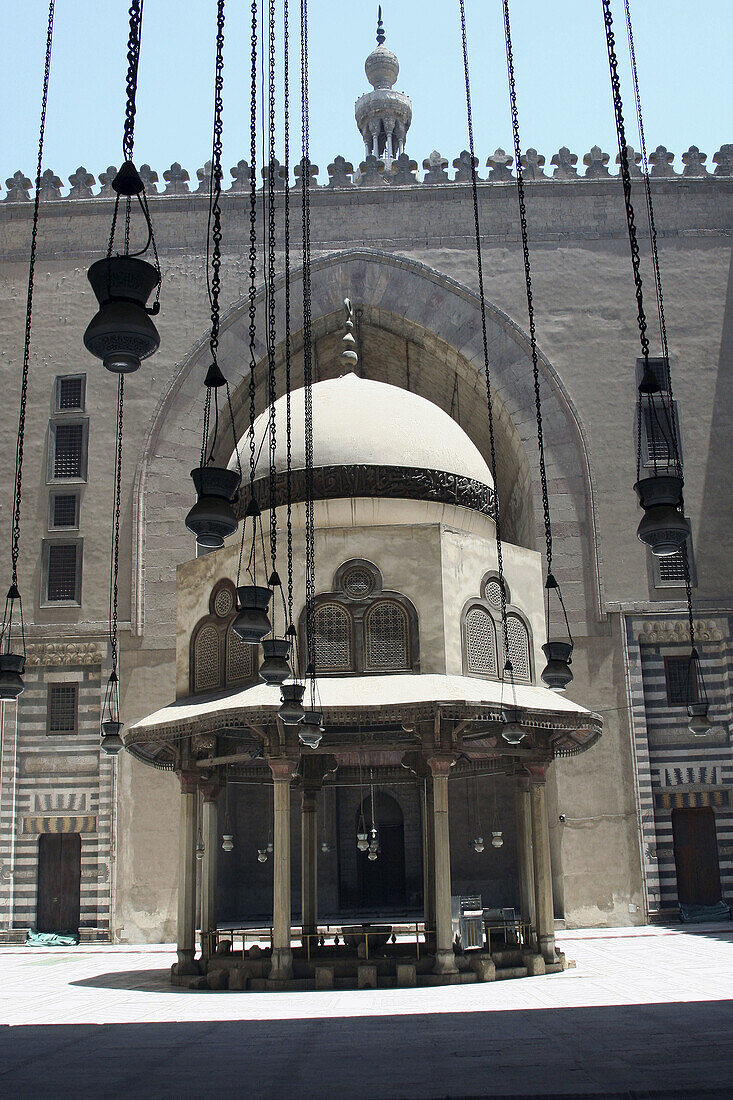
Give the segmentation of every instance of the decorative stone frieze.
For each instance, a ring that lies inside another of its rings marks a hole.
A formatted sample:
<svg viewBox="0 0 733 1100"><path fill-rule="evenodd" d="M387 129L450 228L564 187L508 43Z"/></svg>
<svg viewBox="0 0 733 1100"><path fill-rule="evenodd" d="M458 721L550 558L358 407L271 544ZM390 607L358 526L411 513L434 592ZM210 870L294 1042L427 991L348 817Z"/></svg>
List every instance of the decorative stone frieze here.
<svg viewBox="0 0 733 1100"><path fill-rule="evenodd" d="M391 170L391 181L393 185L398 186L412 185L418 183L416 172L418 167L417 162L411 159L406 153L403 153L394 160Z"/></svg>
<svg viewBox="0 0 733 1100"><path fill-rule="evenodd" d="M115 193L111 185L117 173L117 168L114 166L109 166L104 172L99 173L99 180L101 187L98 197L104 197L115 198Z"/></svg>
<svg viewBox="0 0 733 1100"><path fill-rule="evenodd" d="M650 176L655 177L662 177L666 178L673 177L677 174L672 166L674 158L674 154L668 151L664 146L660 145L650 155L648 159L651 166L650 172Z"/></svg>
<svg viewBox="0 0 733 1100"><path fill-rule="evenodd" d="M682 173L684 177L700 177L708 175L707 169L704 164L707 159L707 155L701 152L698 147L693 145L687 152L682 155L682 160L685 166Z"/></svg>
<svg viewBox="0 0 733 1100"><path fill-rule="evenodd" d="M174 162L162 175L166 183L164 194L180 194L189 192L188 182L190 178L188 172L178 162Z"/></svg>
<svg viewBox="0 0 733 1100"><path fill-rule="evenodd" d="M713 161L716 165L713 175L720 176L733 176L733 144L724 144L719 151L714 154Z"/></svg>
<svg viewBox="0 0 733 1100"><path fill-rule="evenodd" d="M680 620L676 621L645 621L638 634L640 644L690 644L689 622ZM695 620L695 641L704 642L718 642L723 641L723 634L717 623L713 620Z"/></svg>
<svg viewBox="0 0 733 1100"><path fill-rule="evenodd" d="M604 178L611 175L606 167L610 159L609 154L601 150L600 146L594 145L591 150L583 156L583 162L586 167L586 172L585 174L587 178Z"/></svg>
<svg viewBox="0 0 733 1100"><path fill-rule="evenodd" d="M640 178L644 175L640 167L641 161L641 153L636 152L630 145L626 145L626 151L630 174L633 179L635 177ZM621 154L617 153L615 160L616 165L621 165Z"/></svg>
<svg viewBox="0 0 733 1100"><path fill-rule="evenodd" d="M270 176L272 171L273 182L272 184L274 191L281 191L285 189L285 169L275 157L272 162L262 168L261 173L263 180L263 188L269 189L270 185Z"/></svg>
<svg viewBox="0 0 733 1100"><path fill-rule="evenodd" d="M457 170L454 178L455 182L470 182L472 177L471 174L471 157L469 151L463 150L458 157L453 162L453 167ZM474 168L478 168L479 163L478 158L473 157L473 164ZM481 181L481 177L477 175L477 181Z"/></svg>
<svg viewBox="0 0 733 1100"><path fill-rule="evenodd" d="M145 187L147 195L154 195L158 193L157 185L159 178L158 173L151 168L148 164L143 164L139 170L140 177Z"/></svg>
<svg viewBox="0 0 733 1100"><path fill-rule="evenodd" d="M521 164L523 171L523 178L526 180L535 180L547 178L543 170L545 163L545 157L537 152L535 148L529 148L521 157Z"/></svg>
<svg viewBox="0 0 733 1100"><path fill-rule="evenodd" d="M41 176L40 197L41 201L48 200L60 200L62 197L61 193L62 181L51 169L46 169Z"/></svg>
<svg viewBox="0 0 733 1100"><path fill-rule="evenodd" d="M497 148L494 153L489 156L486 163L490 170L488 179L493 182L510 180L514 178L510 169L514 159L501 148Z"/></svg>
<svg viewBox="0 0 733 1100"><path fill-rule="evenodd" d="M250 169L248 161L244 160L240 160L235 166L230 169L230 173L233 178L233 182L229 190L231 192L245 192L249 190L250 186Z"/></svg>
<svg viewBox="0 0 733 1100"><path fill-rule="evenodd" d="M579 175L575 166L578 160L577 154L573 153L566 147L562 147L551 159L551 164L556 166L553 174L554 178L564 179L575 178Z"/></svg>
<svg viewBox="0 0 733 1100"><path fill-rule="evenodd" d="M346 161L344 157L339 155L335 158L334 162L328 165L327 169L329 177L328 188L349 188L354 186L353 181L353 176L354 168L351 162Z"/></svg>
<svg viewBox="0 0 733 1100"><path fill-rule="evenodd" d="M448 174L446 170L448 166L448 160L435 150L423 162L423 167L425 174L423 178L423 182L429 184L437 184L449 182Z"/></svg>
<svg viewBox="0 0 733 1100"><path fill-rule="evenodd" d="M30 201L29 191L32 185L30 180L20 171L16 171L12 177L6 180L7 193L4 201L9 202L26 201Z"/></svg>
<svg viewBox="0 0 733 1100"><path fill-rule="evenodd" d="M370 153L360 165L360 176L358 180L358 186L384 186L389 184L384 175L385 167L385 162Z"/></svg>
<svg viewBox="0 0 733 1100"><path fill-rule="evenodd" d="M318 188L317 178L319 167L312 162L308 162L307 166L309 183L309 188ZM295 181L295 189L301 189L302 183L303 170L305 166L305 161L296 164L294 169Z"/></svg>
<svg viewBox="0 0 733 1100"><path fill-rule="evenodd" d="M26 665L31 666L57 666L100 665L102 661L102 653L99 643L95 642L74 641L68 642L29 643L26 647Z"/></svg>
<svg viewBox="0 0 733 1100"><path fill-rule="evenodd" d="M212 160L208 160L203 167L197 169L196 174L199 184L196 190L196 193L208 193L209 189L212 164Z"/></svg>

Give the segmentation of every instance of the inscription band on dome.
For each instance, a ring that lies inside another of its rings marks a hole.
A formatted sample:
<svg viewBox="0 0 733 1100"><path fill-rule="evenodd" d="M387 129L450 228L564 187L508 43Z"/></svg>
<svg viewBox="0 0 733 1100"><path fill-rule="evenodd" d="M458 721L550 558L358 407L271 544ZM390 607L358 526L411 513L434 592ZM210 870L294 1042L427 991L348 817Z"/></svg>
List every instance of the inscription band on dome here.
<svg viewBox="0 0 733 1100"><path fill-rule="evenodd" d="M402 466L387 466L357 464L348 466L339 465L315 467L312 472L314 501L358 497L422 500L463 506L495 519L495 495L493 489L473 479L447 472ZM291 475L291 503L298 503L306 499L306 479L304 470L292 470ZM269 478L261 478L254 482L254 496L262 510L269 507ZM274 490L276 507L287 503L287 487L286 474L282 472L276 476ZM240 516L247 502L240 501Z"/></svg>

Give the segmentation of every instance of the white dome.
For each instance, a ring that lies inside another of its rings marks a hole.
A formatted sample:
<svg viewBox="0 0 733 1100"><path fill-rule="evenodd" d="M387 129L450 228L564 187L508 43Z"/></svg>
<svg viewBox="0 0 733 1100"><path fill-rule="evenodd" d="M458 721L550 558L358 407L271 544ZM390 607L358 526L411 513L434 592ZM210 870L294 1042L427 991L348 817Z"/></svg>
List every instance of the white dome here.
<svg viewBox="0 0 733 1100"><path fill-rule="evenodd" d="M447 413L425 398L395 386L350 374L316 383L312 387L313 433L313 467L358 465L414 468L451 473L493 488L493 480L488 466L477 448L463 430ZM291 393L292 454L291 470L305 469L304 420L304 389ZM275 401L276 444L276 467L278 472L286 471L286 397L282 396ZM255 420L255 439L258 455L255 478L263 477L269 472L269 455L266 434L269 415L265 411ZM246 480L249 449L248 431L239 441L240 459Z"/></svg>

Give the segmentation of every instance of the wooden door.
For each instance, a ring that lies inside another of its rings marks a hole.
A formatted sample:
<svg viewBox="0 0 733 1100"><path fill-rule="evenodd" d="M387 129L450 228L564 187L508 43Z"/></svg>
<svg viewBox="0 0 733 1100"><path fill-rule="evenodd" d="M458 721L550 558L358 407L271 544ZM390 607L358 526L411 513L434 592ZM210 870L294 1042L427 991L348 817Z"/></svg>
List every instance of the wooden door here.
<svg viewBox="0 0 733 1100"><path fill-rule="evenodd" d="M369 861L367 853L359 852L357 856L360 900L362 908L373 910L387 909L404 906L405 900L405 874L404 829L402 824L388 824L379 826L379 853L377 861Z"/></svg>
<svg viewBox="0 0 733 1100"><path fill-rule="evenodd" d="M678 899L681 905L713 905L721 900L721 890L716 831L712 807L674 808L672 815L674 850L677 880Z"/></svg>
<svg viewBox="0 0 733 1100"><path fill-rule="evenodd" d="M81 852L81 837L79 833L55 834L40 834L39 844L37 911L36 928L44 932L78 932L80 917Z"/></svg>

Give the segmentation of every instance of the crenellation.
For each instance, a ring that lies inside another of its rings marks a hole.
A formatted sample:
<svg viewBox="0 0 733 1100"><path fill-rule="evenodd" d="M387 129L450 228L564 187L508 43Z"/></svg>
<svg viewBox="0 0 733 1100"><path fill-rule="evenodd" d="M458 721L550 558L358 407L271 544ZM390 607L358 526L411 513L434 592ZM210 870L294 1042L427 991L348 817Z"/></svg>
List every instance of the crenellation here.
<svg viewBox="0 0 733 1100"><path fill-rule="evenodd" d="M422 177L418 171L418 162L403 153L389 162L370 153L360 164L357 174L352 163L339 154L327 167L328 183L319 183L319 166L310 164L310 186L314 189L331 189L355 187L414 186L471 182L470 154L465 149L451 163L456 172L452 179L448 175L449 160L435 150L422 162ZM68 195L62 194L63 181L49 168L43 172L40 197L44 200L114 198L111 182L118 169L111 165L99 175L99 190L94 192L95 177L82 166L68 178L71 186ZM578 155L563 146L550 160L554 180L620 178L620 154L613 159L618 171L609 170L610 155L595 144L583 157L585 172L581 177L577 171ZM716 168L712 174L706 165L708 156L693 145L681 157L683 177L733 177L733 144L723 144L711 159ZM169 196L208 193L211 161L195 172L199 185L191 191L189 172L176 161L163 174L166 185L162 193ZM513 157L499 147L487 159L488 183L505 183L516 179ZM681 175L674 168L675 154L660 144L649 156L649 177L655 179L670 179ZM30 201L34 184L22 171L18 171L6 181L4 202ZM546 157L530 146L521 157L524 181L542 181L550 178L544 170ZM250 168L247 160L243 159L230 169L232 180L228 192L250 192ZM145 163L139 170L149 197L158 194L158 173ZM642 179L641 153L627 145L627 152L632 178ZM273 162L276 174L275 191L285 190L287 169L276 158ZM300 188L301 164L296 163L290 175L291 189ZM268 189L269 165L264 165L259 172L263 180L257 191ZM478 173L476 182L487 182ZM473 158L478 169L479 158Z"/></svg>

